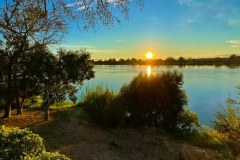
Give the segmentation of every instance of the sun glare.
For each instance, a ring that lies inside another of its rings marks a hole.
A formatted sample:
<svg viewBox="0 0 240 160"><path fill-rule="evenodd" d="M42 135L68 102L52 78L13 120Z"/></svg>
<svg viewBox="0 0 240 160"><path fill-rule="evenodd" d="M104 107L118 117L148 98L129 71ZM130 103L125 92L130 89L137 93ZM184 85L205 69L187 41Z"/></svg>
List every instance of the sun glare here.
<svg viewBox="0 0 240 160"><path fill-rule="evenodd" d="M152 59L153 55L152 52L148 52L146 55L147 59Z"/></svg>
<svg viewBox="0 0 240 160"><path fill-rule="evenodd" d="M148 78L151 74L151 66L149 66L148 65L147 70Z"/></svg>

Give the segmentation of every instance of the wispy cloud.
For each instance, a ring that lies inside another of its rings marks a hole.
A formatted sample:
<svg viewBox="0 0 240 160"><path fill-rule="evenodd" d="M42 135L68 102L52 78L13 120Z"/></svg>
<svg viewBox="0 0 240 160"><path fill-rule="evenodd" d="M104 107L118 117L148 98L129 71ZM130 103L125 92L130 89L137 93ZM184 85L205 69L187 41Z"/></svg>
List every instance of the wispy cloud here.
<svg viewBox="0 0 240 160"><path fill-rule="evenodd" d="M124 41L119 39L115 41L122 43Z"/></svg>
<svg viewBox="0 0 240 160"><path fill-rule="evenodd" d="M231 44L240 45L240 40L229 40L224 42Z"/></svg>
<svg viewBox="0 0 240 160"><path fill-rule="evenodd" d="M227 43L231 45L231 46L229 47L236 48L240 47L240 40L229 40L224 42Z"/></svg>
<svg viewBox="0 0 240 160"><path fill-rule="evenodd" d="M127 43L127 41L119 39L115 41L118 41L116 42L123 43Z"/></svg>
<svg viewBox="0 0 240 160"><path fill-rule="evenodd" d="M200 1L196 0L178 0L179 4L188 6L189 7L197 7L202 6L202 3Z"/></svg>
<svg viewBox="0 0 240 160"><path fill-rule="evenodd" d="M96 6L94 5L98 5L99 1L100 0L87 1L79 1L81 0L71 3L68 4L67 7L77 7L77 10L90 10L88 9L94 10L90 7ZM113 4L115 6L122 5L129 2L131 0L120 1L122 0L106 0L104 4L105 5Z"/></svg>
<svg viewBox="0 0 240 160"><path fill-rule="evenodd" d="M75 50L84 49L82 48L86 49L88 49L86 50L93 54L101 54L112 55L119 52L120 51L106 49L98 48L91 45L85 44L60 44L58 45L52 45L49 47L55 50L57 50L59 48L63 48L67 50Z"/></svg>
<svg viewBox="0 0 240 160"><path fill-rule="evenodd" d="M234 27L239 27L240 25L240 20L238 19L229 19L228 21L228 25Z"/></svg>
<svg viewBox="0 0 240 160"><path fill-rule="evenodd" d="M239 27L240 25L239 15L240 13L239 1L235 0L230 1L218 0L178 0L178 2L181 6L185 6L189 7L190 10L191 8L192 13L188 15L189 16L184 18L194 20L190 22L201 22L207 20L215 20L215 21L224 23L226 26L233 27Z"/></svg>

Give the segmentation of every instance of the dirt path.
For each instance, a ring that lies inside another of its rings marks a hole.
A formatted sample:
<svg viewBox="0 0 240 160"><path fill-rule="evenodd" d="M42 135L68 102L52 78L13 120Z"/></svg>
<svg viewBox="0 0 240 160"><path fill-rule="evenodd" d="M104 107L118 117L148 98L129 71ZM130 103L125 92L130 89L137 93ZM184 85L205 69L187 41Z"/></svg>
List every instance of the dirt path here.
<svg viewBox="0 0 240 160"><path fill-rule="evenodd" d="M54 115L49 122L43 122L43 113L39 111L31 112L26 112L21 116L13 115L13 117L7 120L0 120L0 124L3 124L7 126L29 127L35 132L41 135L45 140L48 149L54 151L58 151L65 154L74 160L176 160L180 159L191 160L213 160L218 159L217 152L211 149L196 147L198 146L193 146L187 143L181 143L161 134L156 134L155 129L124 129L120 128L116 129L108 129L102 128L90 123L76 119L69 119L67 115L73 114L74 110L64 112L64 119L57 119L58 114Z"/></svg>

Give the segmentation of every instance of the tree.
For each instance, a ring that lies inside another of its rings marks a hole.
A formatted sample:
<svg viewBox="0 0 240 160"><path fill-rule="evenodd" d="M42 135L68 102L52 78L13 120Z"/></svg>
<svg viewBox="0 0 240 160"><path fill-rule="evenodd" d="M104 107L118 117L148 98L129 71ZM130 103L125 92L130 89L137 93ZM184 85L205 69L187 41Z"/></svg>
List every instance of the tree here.
<svg viewBox="0 0 240 160"><path fill-rule="evenodd" d="M88 80L94 77L93 66L91 62L89 53L85 50L74 51L59 50L57 55L54 55L47 50L43 48L42 50L37 50L33 53L29 53L25 55L22 62L23 66L20 81L20 86L22 97L29 97L35 95L39 95L43 98L44 102L42 106L45 112L45 120L48 120L50 106L55 103L66 99L67 95L72 101L76 101L76 93L82 85L84 80Z"/></svg>
<svg viewBox="0 0 240 160"><path fill-rule="evenodd" d="M6 82L4 82L5 87L6 103L5 113L3 117L9 117L11 113L11 104L15 96L15 88L19 88L13 83L17 81L17 77L14 77L15 66L18 66L19 57L26 52L39 47L57 43L61 39L62 33L67 31L69 19L80 22L84 28L93 28L100 22L106 26L110 26L115 22L119 22L119 19L112 13L115 13L113 9L119 10L127 19L128 12L128 8L132 1L128 0L116 0L112 1L104 0L86 0L82 1L76 0L69 1L65 0L36 0L32 1L26 0L5 0L0 7L0 32L4 45L4 54L6 53L5 59L7 68L5 70ZM138 4L142 4L140 0L135 0Z"/></svg>
<svg viewBox="0 0 240 160"><path fill-rule="evenodd" d="M90 59L90 54L84 50L77 51L73 52L74 51L59 50L58 55L57 62L53 59L49 59L50 64L47 62L42 73L45 73L42 80L42 90L43 88L42 96L44 100L45 120L48 120L49 110L50 106L57 101L66 100L66 94L68 94L69 98L74 101L76 100L76 93L79 89L78 87L82 85L84 80L88 80L94 77L93 65Z"/></svg>

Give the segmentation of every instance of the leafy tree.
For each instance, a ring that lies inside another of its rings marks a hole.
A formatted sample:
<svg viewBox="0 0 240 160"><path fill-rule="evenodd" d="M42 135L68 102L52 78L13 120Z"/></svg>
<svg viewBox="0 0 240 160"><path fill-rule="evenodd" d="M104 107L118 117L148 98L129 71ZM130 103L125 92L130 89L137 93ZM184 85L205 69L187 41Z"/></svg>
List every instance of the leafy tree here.
<svg viewBox="0 0 240 160"><path fill-rule="evenodd" d="M98 22L102 22L103 25L110 26L115 22L119 22L119 19L112 13L115 13L113 9L118 10L127 18L129 5L133 1L127 0L117 0L111 1L95 0L97 1L90 0L82 1L74 0L70 1L66 0L38 0L34 1L24 0L4 0L0 7L0 32L1 38L4 44L3 48L6 54L5 62L7 67L6 70L6 80L4 88L8 88L5 90L6 100L6 105L4 117L9 117L11 113L11 104L15 96L15 86L14 82L18 81L16 75L14 78L14 72L18 69L19 57L26 52L39 47L57 43L61 38L63 33L67 31L69 19L70 20L78 21L85 28L90 28L95 27ZM142 0L134 0L139 3Z"/></svg>
<svg viewBox="0 0 240 160"><path fill-rule="evenodd" d="M163 72L160 74L152 75L149 77L145 74L139 74L138 76L134 77L130 84L126 85L121 88L121 95L123 102L127 107L130 115L129 119L129 123L138 126L143 126L145 125L158 127L162 127L167 130L176 128L179 122L181 113L183 112L183 106L187 104L187 97L185 92L182 88L183 82L183 75L175 71L173 72Z"/></svg>
<svg viewBox="0 0 240 160"><path fill-rule="evenodd" d="M67 95L72 101L76 101L76 93L82 85L84 80L88 80L94 77L93 66L91 62L89 53L85 50L75 51L67 51L62 49L58 51L58 55L53 55L47 50L38 50L33 53L26 54L23 59L23 68L22 77L20 82L21 90L25 97L28 96L39 95L44 99L43 107L45 111L45 120L48 120L49 110L51 105L55 103L66 99Z"/></svg>

